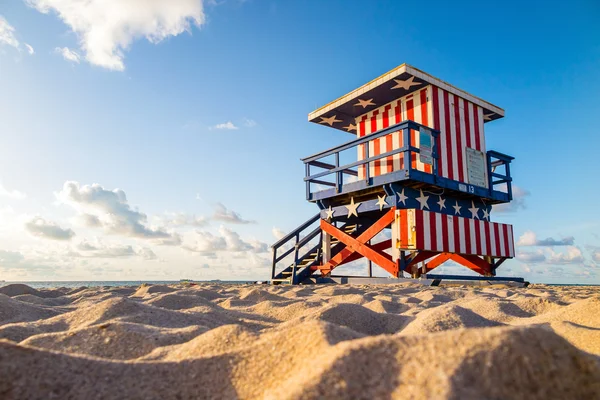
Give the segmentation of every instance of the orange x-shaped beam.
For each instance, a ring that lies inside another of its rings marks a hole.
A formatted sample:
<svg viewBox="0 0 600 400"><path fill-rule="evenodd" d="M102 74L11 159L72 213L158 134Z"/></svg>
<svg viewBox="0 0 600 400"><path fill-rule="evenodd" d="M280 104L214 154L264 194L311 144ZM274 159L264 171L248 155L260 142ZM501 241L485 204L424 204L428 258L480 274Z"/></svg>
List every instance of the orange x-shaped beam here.
<svg viewBox="0 0 600 400"><path fill-rule="evenodd" d="M381 251L377 250L367 243L370 240L394 221L395 215L395 207L391 207L390 210L360 235L356 239L322 219L320 225L323 231L338 239L342 243L347 246L339 252L326 263L318 268L323 275L327 275L336 267L341 264L356 252L370 260L395 276L398 276L399 271L397 263L392 260L391 256Z"/></svg>

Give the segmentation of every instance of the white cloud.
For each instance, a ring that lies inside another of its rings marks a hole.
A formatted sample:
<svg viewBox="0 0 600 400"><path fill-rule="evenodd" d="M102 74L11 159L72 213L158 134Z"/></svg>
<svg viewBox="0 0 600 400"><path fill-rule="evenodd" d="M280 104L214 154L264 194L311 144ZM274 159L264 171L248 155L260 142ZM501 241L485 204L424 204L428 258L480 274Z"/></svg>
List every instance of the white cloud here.
<svg viewBox="0 0 600 400"><path fill-rule="evenodd" d="M251 128L257 126L257 122L251 119L245 118L243 120L243 125L246 127Z"/></svg>
<svg viewBox="0 0 600 400"><path fill-rule="evenodd" d="M80 62L80 56L77 52L66 47L61 48L57 47L56 46L55 51L55 52L62 55L65 60L75 63L79 64Z"/></svg>
<svg viewBox="0 0 600 400"><path fill-rule="evenodd" d="M229 223L240 224L249 224L257 222L255 221L243 219L237 212L228 209L221 203L217 203L212 218L215 220Z"/></svg>
<svg viewBox="0 0 600 400"><path fill-rule="evenodd" d="M574 246L568 246L566 253L556 253L552 251L550 256L547 261L550 264L579 264L584 262L583 254L580 249Z"/></svg>
<svg viewBox="0 0 600 400"><path fill-rule="evenodd" d="M25 46L27 50L30 55L34 55L35 53L35 52L34 48L30 45L26 43L24 43Z"/></svg>
<svg viewBox="0 0 600 400"><path fill-rule="evenodd" d="M167 214L163 217L157 219L162 222L161 223L168 226L177 227L183 227L187 226L196 227L203 227L209 224L209 218L202 216L197 216L192 214L180 213L165 213Z"/></svg>
<svg viewBox="0 0 600 400"><path fill-rule="evenodd" d="M0 183L0 197L6 197L19 200L27 197L26 194L16 190L15 189L11 190L6 189L3 185L1 181Z"/></svg>
<svg viewBox="0 0 600 400"><path fill-rule="evenodd" d="M287 233L276 227L273 227L272 229L272 233L276 240L280 240L287 235Z"/></svg>
<svg viewBox="0 0 600 400"><path fill-rule="evenodd" d="M268 251L268 244L255 240L245 241L240 238L239 234L221 225L217 236L207 231L196 231L195 239L192 244L186 244L182 246L185 250L212 255L218 252L242 252L263 253Z"/></svg>
<svg viewBox="0 0 600 400"><path fill-rule="evenodd" d="M546 261L546 257L543 251L539 250L535 252L524 252L520 251L516 253L516 259L527 264L532 264L545 262Z"/></svg>
<svg viewBox="0 0 600 400"><path fill-rule="evenodd" d="M515 185L512 185L513 199L510 203L499 204L493 206L493 211L501 213L508 212L515 212L519 210L527 208L526 199L531 193L527 190ZM506 192L506 184L500 186L499 190Z"/></svg>
<svg viewBox="0 0 600 400"><path fill-rule="evenodd" d="M239 129L237 126L230 121L229 121L225 123L221 123L209 128L210 129L229 130L235 130Z"/></svg>
<svg viewBox="0 0 600 400"><path fill-rule="evenodd" d="M125 192L120 189L108 190L97 184L79 186L79 182L67 181L60 192L55 193L56 198L61 202L72 207L80 213L84 221L88 221L90 227L102 227L109 233L145 239L173 239L173 235L160 227L147 227L147 216L142 212L132 209L128 202Z"/></svg>
<svg viewBox="0 0 600 400"><path fill-rule="evenodd" d="M19 49L19 42L15 36L15 30L1 14L0 16L0 45L6 45L16 48L14 49Z"/></svg>
<svg viewBox="0 0 600 400"><path fill-rule="evenodd" d="M48 239L59 240L70 240L75 234L74 230L68 229L64 229L59 226L55 223L51 221L48 221L43 218L39 216L32 217L32 219L25 223L25 229L34 236Z"/></svg>
<svg viewBox="0 0 600 400"><path fill-rule="evenodd" d="M186 31L190 32L192 25L201 26L205 21L202 0L179 0L175 1L153 0L26 0L28 4L43 13L55 12L64 23L77 35L86 60L92 64L113 70L124 70L124 54L136 39L145 38L152 43L157 43L171 36L176 36Z"/></svg>
<svg viewBox="0 0 600 400"><path fill-rule="evenodd" d="M557 240L553 238L538 239L535 233L531 231L526 231L519 239L517 243L518 246L568 246L574 244L574 237L566 237L562 239Z"/></svg>
<svg viewBox="0 0 600 400"><path fill-rule="evenodd" d="M137 256L147 260L153 260L157 259L156 254L150 249L146 247L134 247L130 245L112 244L106 244L98 239L96 238L94 242L91 242L85 239L80 242L75 249L81 253L79 253L81 257L97 258L125 258Z"/></svg>
<svg viewBox="0 0 600 400"><path fill-rule="evenodd" d="M596 263L600 264L600 250L596 250L592 251L592 260Z"/></svg>

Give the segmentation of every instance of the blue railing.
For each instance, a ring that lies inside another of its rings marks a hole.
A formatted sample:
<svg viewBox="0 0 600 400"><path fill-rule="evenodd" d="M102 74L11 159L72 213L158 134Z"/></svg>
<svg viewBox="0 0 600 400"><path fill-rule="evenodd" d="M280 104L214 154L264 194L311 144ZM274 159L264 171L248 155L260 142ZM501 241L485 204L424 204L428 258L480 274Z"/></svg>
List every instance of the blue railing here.
<svg viewBox="0 0 600 400"><path fill-rule="evenodd" d="M364 175L367 186L373 185L370 163L399 154L404 153L404 164L402 168L403 172L410 175L412 169L411 153L421 154L421 149L413 146L411 139L411 130L419 131L423 129L430 133L433 137L431 145L432 169L433 175L437 176L437 162L438 156L436 143L440 132L410 120L406 120L383 130L354 140L308 157L301 159L305 164L305 177L307 198L311 201L311 184L316 184L333 187L337 193L342 193L344 174L358 177L358 171L351 169L355 167L364 166ZM365 155L364 159L340 166L340 152L351 149L399 131L401 131L404 145L396 149L373 156L369 155L369 145L364 146ZM311 166L326 169L311 176ZM335 164L323 162L322 159L331 156L335 157ZM322 179L335 173L335 182L326 181Z"/></svg>
<svg viewBox="0 0 600 400"><path fill-rule="evenodd" d="M440 132L413 121L407 120L375 133L362 137L302 159L305 165L305 172L306 196L309 201L313 201L343 193L408 179L416 180L462 192L495 200L499 202L506 202L512 200L512 191L509 164L515 158L493 151L487 151L487 166L488 188L480 187L438 176L438 155L437 142ZM411 131L419 131L423 129L432 134L431 151L431 174L414 168L411 161L412 154L421 154L421 149L414 146L411 139ZM403 146L378 155L370 155L368 143L375 140L400 131L403 138ZM399 154L403 154L403 164L400 170L378 175L371 174L371 163ZM344 165L340 165L340 152L364 145L364 158ZM311 191L311 183L332 188L322 191ZM360 178L350 184L344 184L344 174ZM506 184L507 188L506 194L493 188L499 184ZM501 166L505 166L505 173L501 174L495 170ZM311 174L311 167L323 169L323 171ZM334 163L322 161L327 157L334 157ZM360 177L356 167L362 168L363 172Z"/></svg>

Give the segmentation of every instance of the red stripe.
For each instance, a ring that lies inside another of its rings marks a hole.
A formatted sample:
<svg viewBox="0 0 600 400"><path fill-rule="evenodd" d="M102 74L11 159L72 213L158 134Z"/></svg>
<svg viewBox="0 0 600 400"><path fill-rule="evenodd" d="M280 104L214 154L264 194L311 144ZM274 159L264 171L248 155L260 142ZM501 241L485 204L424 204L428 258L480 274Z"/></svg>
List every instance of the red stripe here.
<svg viewBox="0 0 600 400"><path fill-rule="evenodd" d="M445 132L440 133L446 136L446 153L448 157L448 166L447 177L450 179L454 179L453 170L453 157L451 144L453 140L452 133L450 127L450 109L448 92L444 90L443 92L444 96L445 123Z"/></svg>
<svg viewBox="0 0 600 400"><path fill-rule="evenodd" d="M470 119L469 106L473 104L465 100L464 102L465 108L464 107L465 120L466 140L466 146L469 147L473 147L471 143L470 126Z"/></svg>
<svg viewBox="0 0 600 400"><path fill-rule="evenodd" d="M413 121L415 120L414 115L414 101L411 99L406 102L407 119ZM416 139L416 131L412 129L410 133L411 137L411 141L410 145L415 147ZM415 153L411 153L411 165L413 169L416 169L416 155Z"/></svg>
<svg viewBox="0 0 600 400"><path fill-rule="evenodd" d="M467 218L460 218L463 222L464 226L464 231L465 235L464 239L465 245L465 253L467 254L471 254L471 245L470 228L469 219Z"/></svg>
<svg viewBox="0 0 600 400"><path fill-rule="evenodd" d="M509 252L510 246L509 248L508 237L508 227L506 224L502 224L503 245L504 252L503 253L504 256L510 256Z"/></svg>
<svg viewBox="0 0 600 400"><path fill-rule="evenodd" d="M499 228L497 223L493 223L493 227L495 235L496 254L493 255L496 256L497 256L501 254L500 245L500 235Z"/></svg>
<svg viewBox="0 0 600 400"><path fill-rule="evenodd" d="M463 154L462 144L460 124L460 112L458 103L459 99L456 95L454 98L454 108L455 116L454 120L456 137L455 138L457 145L458 174L458 180L461 182L465 182L464 175L462 159L462 152Z"/></svg>
<svg viewBox="0 0 600 400"><path fill-rule="evenodd" d="M421 117L422 121L421 123L426 126L430 126L428 115L427 89L423 89L420 93L421 111ZM424 172L431 173L432 173L432 166L428 164L424 164Z"/></svg>
<svg viewBox="0 0 600 400"><path fill-rule="evenodd" d="M480 225L477 220L474 220L475 231L476 253L478 255L482 255L481 237L480 226Z"/></svg>
<svg viewBox="0 0 600 400"><path fill-rule="evenodd" d="M430 234L431 250L439 251L440 249L437 248L437 228L436 217L435 213L431 212L429 212L430 226ZM424 210L423 213L425 212Z"/></svg>
<svg viewBox="0 0 600 400"><path fill-rule="evenodd" d="M379 113L379 110L374 110L371 119L371 135L377 131L377 117ZM372 140L373 146L373 154L370 154L370 157L375 156L380 154L380 138ZM374 169L373 176L377 176L381 175L381 160L377 160L373 162Z"/></svg>
<svg viewBox="0 0 600 400"><path fill-rule="evenodd" d="M464 239L460 237L459 225L461 218L457 216L454 216L453 219L454 240L455 251L456 253L460 253L460 243L462 243Z"/></svg>
<svg viewBox="0 0 600 400"><path fill-rule="evenodd" d="M433 117L434 129L440 130L439 102L439 95L437 86L432 86L433 106ZM438 176L443 176L444 171L442 171L443 165L442 161L442 157L440 137L436 138L436 145L438 153L438 158L437 162L438 168Z"/></svg>
<svg viewBox="0 0 600 400"><path fill-rule="evenodd" d="M383 114L383 129L388 128L389 126L389 110L392 108L389 104L385 106ZM393 139L391 134L385 137L385 152L391 151L393 148ZM393 157L391 156L386 158L386 167L384 173L392 172L393 168Z"/></svg>
<svg viewBox="0 0 600 400"><path fill-rule="evenodd" d="M479 111L477 106L473 104L474 114L473 112L474 117L474 121L475 139L475 148L480 151L482 151L480 140L479 119Z"/></svg>
<svg viewBox="0 0 600 400"><path fill-rule="evenodd" d="M403 209L404 210L400 210L400 243L402 248L407 248L408 246L408 227L407 210Z"/></svg>
<svg viewBox="0 0 600 400"><path fill-rule="evenodd" d="M491 255L492 251L491 250L491 242L490 223L485 222L485 239L486 243L487 255Z"/></svg>
<svg viewBox="0 0 600 400"><path fill-rule="evenodd" d="M443 251L447 252L450 250L449 248L448 221L448 217L444 214L441 215L442 225L442 232L443 236L442 237Z"/></svg>
<svg viewBox="0 0 600 400"><path fill-rule="evenodd" d="M401 100L398 100L395 109L394 107L395 115L395 124L397 124L401 122Z"/></svg>
<svg viewBox="0 0 600 400"><path fill-rule="evenodd" d="M415 226L417 234L417 241L417 249L423 249L424 247L424 235L426 231L424 228L423 216L422 211L414 209L415 219Z"/></svg>

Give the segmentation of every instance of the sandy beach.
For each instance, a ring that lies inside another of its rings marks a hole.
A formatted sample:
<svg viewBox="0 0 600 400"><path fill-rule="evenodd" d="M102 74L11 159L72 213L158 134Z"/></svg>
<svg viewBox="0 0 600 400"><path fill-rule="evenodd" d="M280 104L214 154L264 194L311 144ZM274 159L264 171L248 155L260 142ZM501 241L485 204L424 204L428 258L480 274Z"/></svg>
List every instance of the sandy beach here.
<svg viewBox="0 0 600 400"><path fill-rule="evenodd" d="M559 287L534 285L527 288L450 286L428 287L412 283L393 285L330 285L293 287L258 285L146 285L139 287L59 288L37 290L24 285L10 285L0 288L0 399L72 398L91 399L227 398L304 399L331 398L499 399L600 398L600 290L593 287Z"/></svg>

